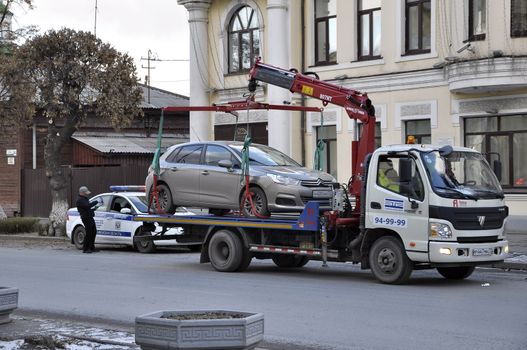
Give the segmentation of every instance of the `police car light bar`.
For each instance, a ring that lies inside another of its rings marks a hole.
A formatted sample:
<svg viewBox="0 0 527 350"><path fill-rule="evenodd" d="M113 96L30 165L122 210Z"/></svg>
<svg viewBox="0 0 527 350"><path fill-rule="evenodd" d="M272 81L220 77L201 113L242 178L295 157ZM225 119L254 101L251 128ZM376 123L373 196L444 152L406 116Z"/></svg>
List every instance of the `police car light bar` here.
<svg viewBox="0 0 527 350"><path fill-rule="evenodd" d="M110 190L115 192L132 191L136 191L145 192L146 189L145 186L142 186L139 185L135 186L110 186Z"/></svg>

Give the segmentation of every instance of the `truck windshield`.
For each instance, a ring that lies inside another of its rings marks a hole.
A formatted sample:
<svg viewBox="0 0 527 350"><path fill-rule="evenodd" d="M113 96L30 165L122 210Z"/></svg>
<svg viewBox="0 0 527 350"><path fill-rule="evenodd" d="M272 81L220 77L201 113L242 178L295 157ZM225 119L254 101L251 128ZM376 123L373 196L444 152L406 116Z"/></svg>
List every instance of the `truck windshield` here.
<svg viewBox="0 0 527 350"><path fill-rule="evenodd" d="M483 199L504 198L503 191L499 182L494 173L485 159L480 153L472 152L453 152L444 158L437 150L436 152L422 153L423 161L434 192L443 197L454 198L472 199L474 200Z"/></svg>

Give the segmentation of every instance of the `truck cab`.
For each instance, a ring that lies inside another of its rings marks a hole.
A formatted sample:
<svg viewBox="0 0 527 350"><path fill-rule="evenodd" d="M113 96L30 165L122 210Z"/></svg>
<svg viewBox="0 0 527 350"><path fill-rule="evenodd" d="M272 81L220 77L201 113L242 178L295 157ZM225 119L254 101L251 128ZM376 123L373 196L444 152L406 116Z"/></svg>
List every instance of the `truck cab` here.
<svg viewBox="0 0 527 350"><path fill-rule="evenodd" d="M369 235L390 235L402 242L408 258L416 269L420 266L436 267L441 274L448 278L464 278L471 274L475 265L504 261L508 251L508 243L504 234L504 224L509 211L504 202L503 190L495 173L500 171L500 162L494 163L494 171L481 153L468 148L445 146L440 148L429 145L396 145L378 148L371 156L368 167L365 203L365 227ZM375 268L390 274L392 252L387 248L378 252L370 251L370 264L375 275Z"/></svg>

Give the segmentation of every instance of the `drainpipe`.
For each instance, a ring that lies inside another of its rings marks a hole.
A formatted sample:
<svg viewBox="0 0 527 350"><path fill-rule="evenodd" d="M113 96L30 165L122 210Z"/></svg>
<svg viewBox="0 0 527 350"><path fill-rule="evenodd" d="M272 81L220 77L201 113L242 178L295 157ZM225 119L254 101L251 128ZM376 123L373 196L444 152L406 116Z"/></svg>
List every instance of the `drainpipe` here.
<svg viewBox="0 0 527 350"><path fill-rule="evenodd" d="M301 8L300 12L301 20L301 73L305 72L305 0L301 0ZM301 111L301 151L302 165L306 167L306 121L307 115L306 111ZM306 106L306 99L304 95L301 95L301 106Z"/></svg>

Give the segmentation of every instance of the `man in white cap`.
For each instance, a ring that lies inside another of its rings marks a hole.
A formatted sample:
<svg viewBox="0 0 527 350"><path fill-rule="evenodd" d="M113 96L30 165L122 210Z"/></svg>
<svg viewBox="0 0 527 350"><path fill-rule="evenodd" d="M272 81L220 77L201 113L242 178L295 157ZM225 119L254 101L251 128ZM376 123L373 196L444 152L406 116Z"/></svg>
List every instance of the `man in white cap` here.
<svg viewBox="0 0 527 350"><path fill-rule="evenodd" d="M89 190L86 186L81 186L79 189L79 196L76 203L76 206L79 213L85 229L86 233L83 243L83 253L90 253L97 252L94 245L96 234L97 233L94 218L94 212L97 207L98 202L90 202L88 198L91 192Z"/></svg>

